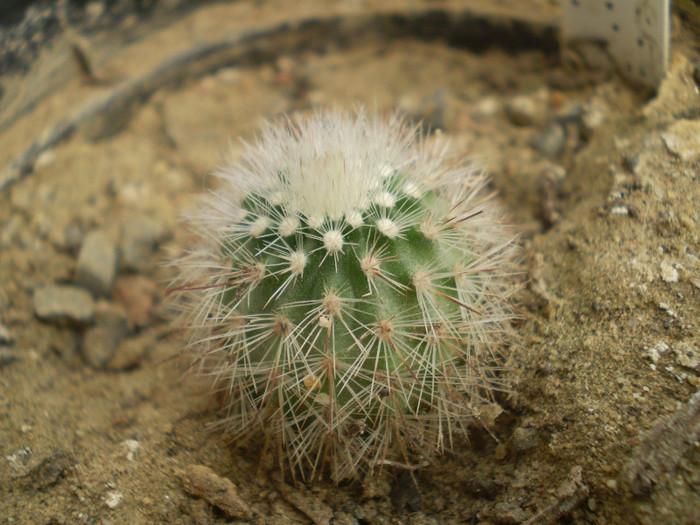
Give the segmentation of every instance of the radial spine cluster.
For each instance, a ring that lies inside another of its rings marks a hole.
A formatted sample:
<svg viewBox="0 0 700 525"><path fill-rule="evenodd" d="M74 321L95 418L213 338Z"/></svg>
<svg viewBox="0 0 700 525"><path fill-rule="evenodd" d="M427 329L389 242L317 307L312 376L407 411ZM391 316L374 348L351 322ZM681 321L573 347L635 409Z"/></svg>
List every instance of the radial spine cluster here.
<svg viewBox="0 0 700 525"><path fill-rule="evenodd" d="M451 156L441 140L426 141L400 118L385 119L361 112L351 114L337 110L296 117L265 127L257 144L247 145L242 160L220 171L221 187L209 193L189 221L201 242L177 262L181 275L172 288L198 369L209 376L226 401L221 425L233 438L260 431L272 439L272 449L288 459L293 471L305 476L327 470L335 480L363 477L381 466L445 450L455 433L465 431L495 392L508 389L499 376L504 350L513 342L511 329L515 242L485 190L487 176L467 159Z"/></svg>

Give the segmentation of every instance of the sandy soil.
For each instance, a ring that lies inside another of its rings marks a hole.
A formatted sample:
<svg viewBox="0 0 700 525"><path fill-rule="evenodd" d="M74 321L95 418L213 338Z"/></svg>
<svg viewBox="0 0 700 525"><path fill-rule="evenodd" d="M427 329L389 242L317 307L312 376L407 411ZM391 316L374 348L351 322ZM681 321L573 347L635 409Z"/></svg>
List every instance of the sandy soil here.
<svg viewBox="0 0 700 525"><path fill-rule="evenodd" d="M545 27L556 19L556 6L532 1L526 16L508 3L474 3L474 12L513 41L477 50L434 39L409 24L388 26L390 9L425 23L415 5L341 2L333 14L351 21L344 25L291 26L207 72L191 76L184 65L176 81L122 110L83 119L74 134L38 156L31 172L0 192L0 522L21 524L256 523L376 524L383 523L700 523L700 402L696 393L700 371L700 108L697 42L677 20L672 68L657 97L651 99L611 74L566 70L552 48L512 48L523 35L506 28L514 12L525 26L539 18ZM172 271L159 263L189 243L177 219L212 180L206 174L240 150L239 137L251 139L264 119L316 106L362 104L381 111L399 110L450 137L455 147L487 162L501 200L522 231L527 283L520 296L522 347L512 351L506 374L513 383L513 394L499 399L503 411L492 424L497 440L478 427L449 454L414 472L386 470L366 486L295 482L253 443L229 443L206 426L217 418L217 404L197 378L183 377L180 336L171 329L161 300ZM209 36L239 35L235 29L264 32L286 18L324 19L324 2L305 2L292 14L278 2L242 2L207 6L132 42L118 54L100 53L95 78L75 78L30 110L0 136L3 165L17 158L40 133L98 96L110 95L124 81L144 75L167 56L186 51ZM48 312L50 298L36 291L77 282L95 293ZM117 253L118 275L103 274L98 284L84 278L89 238L102 270ZM459 2L436 2L429 7L455 21Z"/></svg>

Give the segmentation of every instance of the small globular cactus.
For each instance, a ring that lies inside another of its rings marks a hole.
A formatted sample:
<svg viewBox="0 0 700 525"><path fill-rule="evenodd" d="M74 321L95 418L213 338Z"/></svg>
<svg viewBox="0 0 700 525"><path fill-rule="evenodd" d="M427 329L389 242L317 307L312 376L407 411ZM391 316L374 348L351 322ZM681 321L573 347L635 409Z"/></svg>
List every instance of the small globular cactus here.
<svg viewBox="0 0 700 525"><path fill-rule="evenodd" d="M401 463L451 447L453 434L465 431L496 392L508 389L499 375L505 349L514 341L511 329L515 242L485 190L487 176L464 157L449 156L442 140L424 141L418 130L397 117L385 119L360 111L352 114L336 110L289 118L281 123L267 125L256 145L247 145L241 161L218 172L222 185L207 195L189 221L201 242L176 262L182 272L173 287L198 370L210 376L226 403L221 425L234 438L257 431L267 435L296 472L307 476L327 469L334 479L361 478L382 465Z"/></svg>

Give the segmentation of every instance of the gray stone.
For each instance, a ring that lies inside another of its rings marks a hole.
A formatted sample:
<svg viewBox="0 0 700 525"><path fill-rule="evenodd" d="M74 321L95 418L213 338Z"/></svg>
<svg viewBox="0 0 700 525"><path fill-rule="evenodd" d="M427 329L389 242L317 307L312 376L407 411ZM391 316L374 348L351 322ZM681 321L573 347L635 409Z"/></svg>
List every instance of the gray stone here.
<svg viewBox="0 0 700 525"><path fill-rule="evenodd" d="M535 447L537 443L537 438L538 434L537 429L528 427L518 427L513 434L513 444L515 449L519 451L523 451L531 449Z"/></svg>
<svg viewBox="0 0 700 525"><path fill-rule="evenodd" d="M100 231L91 231L85 236L79 253L76 270L75 283L80 285L99 295L108 295L111 291L115 281L117 265L117 252L116 247L107 233Z"/></svg>
<svg viewBox="0 0 700 525"><path fill-rule="evenodd" d="M33 296L33 304L36 317L46 321L71 321L77 323L88 323L94 318L95 306L92 296L84 289L69 285L49 285L35 289Z"/></svg>
<svg viewBox="0 0 700 525"><path fill-rule="evenodd" d="M81 352L87 364L96 369L104 369L113 358L117 349L125 338L128 332L125 320L114 320L114 321L102 323L88 329L84 334L81 347Z"/></svg>
<svg viewBox="0 0 700 525"><path fill-rule="evenodd" d="M148 217L139 215L128 218L123 227L122 231L121 254L121 264L125 269L139 272L143 272L149 269L153 262L153 256L163 235L163 228L154 220Z"/></svg>
<svg viewBox="0 0 700 525"><path fill-rule="evenodd" d="M553 159L559 157L563 151L565 146L566 135L563 127L558 123L553 123L542 132L534 141L533 146L537 151L548 157Z"/></svg>

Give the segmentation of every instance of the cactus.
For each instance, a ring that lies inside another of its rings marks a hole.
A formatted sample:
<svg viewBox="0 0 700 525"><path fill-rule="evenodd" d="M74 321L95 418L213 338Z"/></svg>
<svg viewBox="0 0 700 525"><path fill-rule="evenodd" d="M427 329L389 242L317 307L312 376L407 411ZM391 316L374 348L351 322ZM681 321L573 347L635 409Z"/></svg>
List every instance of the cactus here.
<svg viewBox="0 0 700 525"><path fill-rule="evenodd" d="M210 193L189 220L201 243L176 262L182 271L173 286L197 367L223 395L225 412L219 423L233 439L261 430L296 472L305 476L328 469L334 480L361 478L382 465L409 461L418 454L428 456L451 446L454 433L465 431L495 392L508 389L499 373L504 351L513 341L511 326L515 243L485 190L487 176L467 159L450 156L443 140L428 141L399 117L384 119L359 111L353 114L336 110L291 117L278 124L268 124L256 144L247 144L241 161L219 171L220 187Z"/></svg>

